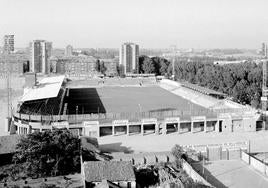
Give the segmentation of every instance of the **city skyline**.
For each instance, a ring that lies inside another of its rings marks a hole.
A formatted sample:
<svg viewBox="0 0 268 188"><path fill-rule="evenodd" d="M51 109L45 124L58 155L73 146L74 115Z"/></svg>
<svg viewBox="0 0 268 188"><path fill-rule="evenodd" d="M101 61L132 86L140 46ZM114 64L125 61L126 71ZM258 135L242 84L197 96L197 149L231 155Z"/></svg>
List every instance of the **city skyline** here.
<svg viewBox="0 0 268 188"><path fill-rule="evenodd" d="M106 0L92 0L64 1L60 0L54 1L29 0L23 1L15 0L11 1L5 0L1 0L0 15L0 36L8 34L15 34L15 48L27 47L28 42L37 39L41 39L52 41L56 48L63 48L69 44L81 48L91 47L96 48L118 48L122 42L131 41L140 44L141 47L148 48L167 48L174 43L179 48L250 48L248 49L258 48L260 43L268 41L268 16L266 13L266 8L268 4L265 0L251 1L253 0L238 0L234 2L230 0L224 1L216 0L204 0L201 2L197 0L184 1L164 0L131 1L121 0L111 2ZM5 19L8 14L9 19Z"/></svg>

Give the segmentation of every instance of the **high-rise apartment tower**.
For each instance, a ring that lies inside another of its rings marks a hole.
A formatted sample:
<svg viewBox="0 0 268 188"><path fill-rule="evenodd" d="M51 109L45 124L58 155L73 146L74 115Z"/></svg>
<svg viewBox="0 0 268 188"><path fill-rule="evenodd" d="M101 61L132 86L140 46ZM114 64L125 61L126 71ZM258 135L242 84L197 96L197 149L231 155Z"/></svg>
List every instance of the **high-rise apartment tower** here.
<svg viewBox="0 0 268 188"><path fill-rule="evenodd" d="M137 44L131 43L124 43L119 50L119 65L123 65L124 69L124 74L131 73L132 73L137 70L138 70L139 51L139 47Z"/></svg>
<svg viewBox="0 0 268 188"><path fill-rule="evenodd" d="M14 51L14 35L4 35L3 42L3 53L8 54L13 53Z"/></svg>
<svg viewBox="0 0 268 188"><path fill-rule="evenodd" d="M65 56L72 56L73 52L73 47L71 45L67 45L65 49Z"/></svg>
<svg viewBox="0 0 268 188"><path fill-rule="evenodd" d="M49 57L51 56L52 50L52 43L44 40L34 40L34 41L30 43L30 52L31 56L30 69L32 72L39 73L41 73L46 74L50 72Z"/></svg>

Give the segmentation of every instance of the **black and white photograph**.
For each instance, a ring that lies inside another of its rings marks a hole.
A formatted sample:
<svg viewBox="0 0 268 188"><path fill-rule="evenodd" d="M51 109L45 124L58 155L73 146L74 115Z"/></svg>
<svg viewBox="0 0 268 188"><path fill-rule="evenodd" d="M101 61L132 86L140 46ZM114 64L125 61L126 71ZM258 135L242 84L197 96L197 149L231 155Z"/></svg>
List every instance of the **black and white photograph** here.
<svg viewBox="0 0 268 188"><path fill-rule="evenodd" d="M268 188L268 0L0 0L0 188Z"/></svg>

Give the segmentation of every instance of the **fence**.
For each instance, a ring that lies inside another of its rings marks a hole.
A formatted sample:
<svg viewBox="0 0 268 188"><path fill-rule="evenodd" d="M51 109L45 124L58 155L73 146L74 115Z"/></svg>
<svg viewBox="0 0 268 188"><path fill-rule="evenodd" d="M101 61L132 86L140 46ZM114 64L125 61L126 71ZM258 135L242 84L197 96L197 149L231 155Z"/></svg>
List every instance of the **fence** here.
<svg viewBox="0 0 268 188"><path fill-rule="evenodd" d="M186 111L180 110L182 111L176 110L164 110L160 111L138 112L132 112L134 113L129 112L119 113L108 113L90 114L58 115L46 115L32 114L32 115L13 112L14 117L28 121L33 121L31 120L38 121L68 121L71 123L80 123L86 120L112 121L113 120L127 119L131 121L139 121L144 118L156 118L160 120L162 120L168 117L180 117L181 120L190 120L192 115L193 116L199 116L204 115L208 117L209 118L217 118L216 114L210 110L196 110Z"/></svg>
<svg viewBox="0 0 268 188"><path fill-rule="evenodd" d="M236 142L234 143L212 144L206 145L193 145L183 146L183 147L186 151L193 150L196 152L199 152L199 156L204 158L209 161L224 160L229 160L240 159L243 151L247 151L248 147L248 143L246 142Z"/></svg>

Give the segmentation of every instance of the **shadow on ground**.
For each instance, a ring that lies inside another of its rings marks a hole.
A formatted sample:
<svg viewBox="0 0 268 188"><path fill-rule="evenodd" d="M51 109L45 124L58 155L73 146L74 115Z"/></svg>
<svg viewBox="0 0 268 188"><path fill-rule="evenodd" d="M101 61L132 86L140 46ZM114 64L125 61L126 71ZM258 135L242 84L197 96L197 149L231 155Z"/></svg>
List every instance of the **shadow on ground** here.
<svg viewBox="0 0 268 188"><path fill-rule="evenodd" d="M100 145L99 147L101 151L101 152L106 153L120 152L127 153L133 153L133 149L132 151L130 147L128 147L122 146L122 143L120 142L117 143L107 144Z"/></svg>
<svg viewBox="0 0 268 188"><path fill-rule="evenodd" d="M200 164L192 164L193 168L210 183L214 186L218 188L226 188L228 187L221 182L207 170L208 169L204 167L204 171L203 170L202 165ZM203 171L204 172L204 176L203 173Z"/></svg>

